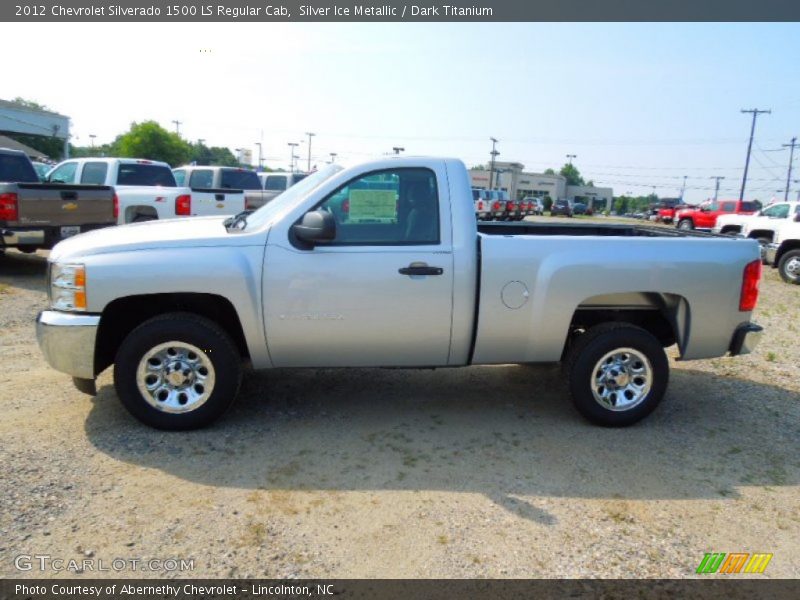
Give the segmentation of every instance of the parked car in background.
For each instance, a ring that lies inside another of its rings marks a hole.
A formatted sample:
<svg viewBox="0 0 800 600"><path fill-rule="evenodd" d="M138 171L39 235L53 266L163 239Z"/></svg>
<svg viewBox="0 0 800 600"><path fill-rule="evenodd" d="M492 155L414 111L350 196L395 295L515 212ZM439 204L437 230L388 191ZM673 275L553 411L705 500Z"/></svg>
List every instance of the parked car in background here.
<svg viewBox="0 0 800 600"><path fill-rule="evenodd" d="M781 219L780 224L775 233L773 241L763 246L763 257L766 264L778 269L781 278L788 283L800 285L800 213L796 210L791 219Z"/></svg>
<svg viewBox="0 0 800 600"><path fill-rule="evenodd" d="M36 161L32 161L32 164L36 172L40 182L44 182L47 174L52 168L53 165L46 163Z"/></svg>
<svg viewBox="0 0 800 600"><path fill-rule="evenodd" d="M778 202L768 206L751 215L740 214L720 215L712 232L731 235L739 235L756 239L763 244L772 242L776 231L785 221L793 218L800 207L800 202L796 201Z"/></svg>
<svg viewBox="0 0 800 600"><path fill-rule="evenodd" d="M528 215L544 215L544 206L543 202L540 198L532 196L528 196L523 199L530 204Z"/></svg>
<svg viewBox="0 0 800 600"><path fill-rule="evenodd" d="M472 194L476 217L479 220L491 220L492 216L491 209L491 194L486 190L476 188L472 188Z"/></svg>
<svg viewBox="0 0 800 600"><path fill-rule="evenodd" d="M565 199L558 199L553 201L550 212L551 216L560 216L573 217L573 212L572 207L569 202Z"/></svg>
<svg viewBox="0 0 800 600"><path fill-rule="evenodd" d="M673 223L676 211L689 208L689 205L683 203L683 201L679 198L664 198L658 202L655 208L655 221L669 224Z"/></svg>
<svg viewBox="0 0 800 600"><path fill-rule="evenodd" d="M245 201L245 209L254 210L261 207L265 202L265 193L262 188L261 181L257 173L253 170L235 167L217 166L204 166L186 165L172 170L178 186L185 186L190 188L195 192L201 190L209 191L215 193L221 190L243 190Z"/></svg>
<svg viewBox="0 0 800 600"><path fill-rule="evenodd" d="M572 207L573 215L584 215L588 214L588 207L585 203L581 202L573 202Z"/></svg>
<svg viewBox="0 0 800 600"><path fill-rule="evenodd" d="M760 206L756 201L722 200L718 201L706 201L696 207L680 209L675 214L676 226L680 229L688 230L697 229L710 231L714 228L717 218L726 214L738 214L751 215L759 210Z"/></svg>
<svg viewBox="0 0 800 600"><path fill-rule="evenodd" d="M78 185L42 183L27 155L20 151L0 148L0 252L7 247L14 247L29 254L40 248L50 249L60 241L80 233L116 224L118 206L113 187L103 185Z"/></svg>
<svg viewBox="0 0 800 600"><path fill-rule="evenodd" d="M505 219L509 221L519 221L524 218L525 214L522 208L522 201L520 200L512 199L507 191L497 191L500 201L505 203L506 207L506 212Z"/></svg>
<svg viewBox="0 0 800 600"><path fill-rule="evenodd" d="M143 159L121 158L82 158L64 161L55 166L48 174L47 179L51 182L82 184L88 183L113 186L119 199L118 224L187 216L228 216L244 210L244 195L242 191L220 190L201 190L193 191L187 187L179 187L168 163Z"/></svg>
<svg viewBox="0 0 800 600"><path fill-rule="evenodd" d="M264 204L268 203L277 196L307 177L309 173L295 172L259 172L258 176L261 181L264 192Z"/></svg>
<svg viewBox="0 0 800 600"><path fill-rule="evenodd" d="M591 223L476 223L468 170L460 160L419 157L374 160L348 169L330 164L256 212L227 219L173 220L81 236L58 244L49 257L51 304L37 319L38 343L51 367L72 375L80 390L94 394L96 376L113 364L115 390L125 408L144 424L167 430L193 429L211 424L227 410L238 393L244 363L256 369L282 368L449 367L484 364L565 362L565 382L577 410L592 423L620 427L642 420L655 409L667 391L670 364L664 349L674 345L681 361L752 352L763 329L751 321L761 273L758 245L754 241L666 229ZM350 205L347 214L328 209L343 195ZM375 180L388 186L373 190Z"/></svg>

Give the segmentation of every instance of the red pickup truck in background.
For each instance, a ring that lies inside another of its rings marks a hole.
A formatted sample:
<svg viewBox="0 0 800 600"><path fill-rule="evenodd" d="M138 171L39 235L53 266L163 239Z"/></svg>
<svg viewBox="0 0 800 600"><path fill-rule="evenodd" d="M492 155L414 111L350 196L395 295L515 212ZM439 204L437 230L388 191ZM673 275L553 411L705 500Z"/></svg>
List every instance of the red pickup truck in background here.
<svg viewBox="0 0 800 600"><path fill-rule="evenodd" d="M660 200L658 204L654 207L655 219L656 222L673 223L675 214L678 210L694 207L683 203L680 198L665 198Z"/></svg>
<svg viewBox="0 0 800 600"><path fill-rule="evenodd" d="M724 214L752 214L760 210L760 203L753 201L725 200L718 201L707 201L696 207L684 208L676 211L674 219L679 229L688 230L696 229L711 230L716 223L717 217Z"/></svg>

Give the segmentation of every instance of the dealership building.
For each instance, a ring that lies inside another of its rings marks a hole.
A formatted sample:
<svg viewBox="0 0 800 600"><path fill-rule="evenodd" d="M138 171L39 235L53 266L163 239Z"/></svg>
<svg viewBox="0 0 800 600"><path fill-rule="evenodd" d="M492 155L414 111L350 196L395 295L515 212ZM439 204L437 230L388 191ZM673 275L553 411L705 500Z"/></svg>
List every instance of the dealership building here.
<svg viewBox="0 0 800 600"><path fill-rule="evenodd" d="M542 198L548 196L553 200L566 199L571 202L582 202L597 209L611 206L611 202L613 198L613 189L604 187L567 185L566 177L556 174L546 174L525 172L523 164L515 162L496 162L493 179L491 185L492 189L507 191L512 198L519 199L529 196ZM490 171L486 169L470 169L470 176L472 188L486 189L490 187Z"/></svg>

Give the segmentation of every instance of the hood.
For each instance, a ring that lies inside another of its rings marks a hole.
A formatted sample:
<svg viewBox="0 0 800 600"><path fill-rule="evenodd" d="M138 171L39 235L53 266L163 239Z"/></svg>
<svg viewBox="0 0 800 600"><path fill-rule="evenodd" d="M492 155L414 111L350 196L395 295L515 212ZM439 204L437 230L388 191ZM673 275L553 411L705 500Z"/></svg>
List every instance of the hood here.
<svg viewBox="0 0 800 600"><path fill-rule="evenodd" d="M50 260L54 261L78 258L83 256L161 248L200 246L232 246L251 245L259 243L255 238L263 236L257 232L251 233L228 233L223 223L226 217L213 216L162 220L157 220L98 229L72 237L57 244L50 253Z"/></svg>

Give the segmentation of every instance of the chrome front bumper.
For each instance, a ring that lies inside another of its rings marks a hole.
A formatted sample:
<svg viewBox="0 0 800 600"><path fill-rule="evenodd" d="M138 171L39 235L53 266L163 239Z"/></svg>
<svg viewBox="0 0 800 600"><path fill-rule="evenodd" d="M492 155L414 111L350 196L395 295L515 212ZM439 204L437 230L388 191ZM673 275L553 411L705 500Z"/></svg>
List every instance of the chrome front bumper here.
<svg viewBox="0 0 800 600"><path fill-rule="evenodd" d="M738 326L731 341L730 350L731 356L751 353L759 343L763 333L763 328L755 323L746 323Z"/></svg>
<svg viewBox="0 0 800 600"><path fill-rule="evenodd" d="M42 230L18 230L2 229L2 243L9 246L32 245L36 245L43 244L45 240L45 232Z"/></svg>
<svg viewBox="0 0 800 600"><path fill-rule="evenodd" d="M53 311L42 311L36 320L36 330L38 343L48 363L55 369L81 379L95 379L94 366L95 342L101 316Z"/></svg>
<svg viewBox="0 0 800 600"><path fill-rule="evenodd" d="M766 264L773 265L775 264L775 259L779 246L778 244L772 243L761 246L762 259Z"/></svg>

